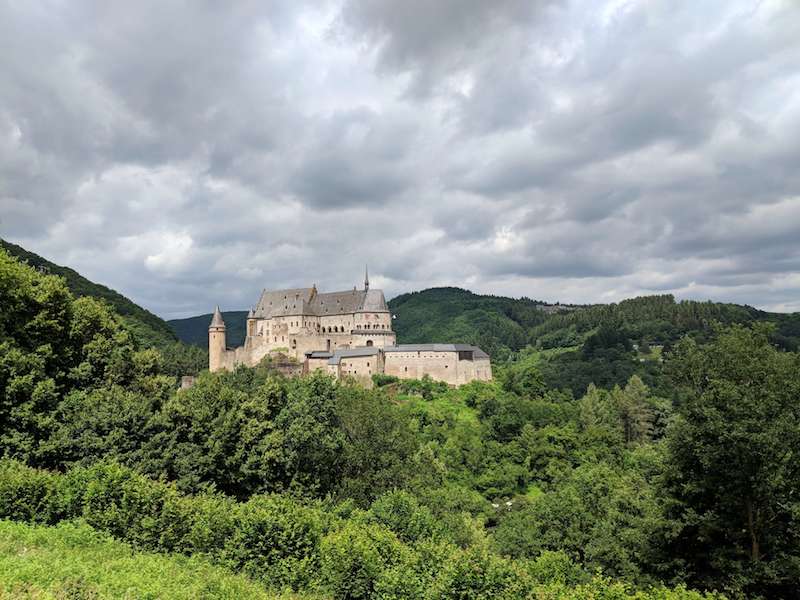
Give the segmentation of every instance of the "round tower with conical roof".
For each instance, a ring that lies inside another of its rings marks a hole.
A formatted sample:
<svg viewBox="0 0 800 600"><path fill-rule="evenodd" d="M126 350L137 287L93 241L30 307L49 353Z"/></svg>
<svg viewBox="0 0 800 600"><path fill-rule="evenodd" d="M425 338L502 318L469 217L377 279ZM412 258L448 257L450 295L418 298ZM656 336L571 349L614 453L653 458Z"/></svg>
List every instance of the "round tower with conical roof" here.
<svg viewBox="0 0 800 600"><path fill-rule="evenodd" d="M209 355L209 371L214 372L224 368L224 358L226 350L226 327L219 306L217 306L214 312L209 328L209 341L208 345Z"/></svg>

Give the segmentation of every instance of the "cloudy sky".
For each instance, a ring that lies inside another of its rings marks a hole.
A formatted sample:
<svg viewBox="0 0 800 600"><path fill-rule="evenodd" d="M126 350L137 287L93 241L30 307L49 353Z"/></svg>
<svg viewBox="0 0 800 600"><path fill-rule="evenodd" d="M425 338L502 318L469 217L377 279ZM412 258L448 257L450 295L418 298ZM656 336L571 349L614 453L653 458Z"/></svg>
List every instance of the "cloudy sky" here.
<svg viewBox="0 0 800 600"><path fill-rule="evenodd" d="M482 292L568 302L607 302L649 292L739 302L776 310L800 310L800 4L794 0L731 1L539 0L386 0L214 2L210 0L117 2L0 0L0 236L105 283L166 318L208 312L217 302L225 309L246 308L262 289L315 284L324 290L360 284L368 261L372 283L391 295L438 285L456 285Z"/></svg>

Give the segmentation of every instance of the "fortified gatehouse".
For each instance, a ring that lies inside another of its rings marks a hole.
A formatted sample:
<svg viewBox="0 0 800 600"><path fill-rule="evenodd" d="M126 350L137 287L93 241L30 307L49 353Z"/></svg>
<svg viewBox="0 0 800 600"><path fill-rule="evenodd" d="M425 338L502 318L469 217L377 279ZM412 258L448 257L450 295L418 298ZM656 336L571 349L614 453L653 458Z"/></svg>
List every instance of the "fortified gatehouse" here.
<svg viewBox="0 0 800 600"><path fill-rule="evenodd" d="M455 344L396 345L396 336L392 328L391 315L382 290L370 290L368 276L365 274L364 288L339 292L319 293L316 287L271 291L264 290L257 304L247 316L245 344L239 348L229 349L226 345L226 329L219 306L215 310L209 328L209 370L214 371L225 369L231 370L240 364L255 366L269 353L280 353L304 364L304 370L324 369L337 377L348 375L368 377L375 373L383 373L401 378L418 378L425 375L457 386L475 379L488 380L492 378L489 357L477 347Z"/></svg>

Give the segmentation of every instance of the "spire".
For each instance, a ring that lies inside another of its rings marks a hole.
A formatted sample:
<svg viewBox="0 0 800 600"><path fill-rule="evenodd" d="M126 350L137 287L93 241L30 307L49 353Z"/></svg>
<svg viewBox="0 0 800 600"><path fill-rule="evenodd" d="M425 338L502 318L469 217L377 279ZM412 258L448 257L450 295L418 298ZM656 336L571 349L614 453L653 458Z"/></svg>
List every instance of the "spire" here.
<svg viewBox="0 0 800 600"><path fill-rule="evenodd" d="M369 289L368 268L367 264L365 265L365 274L364 287L365 291L368 291Z"/></svg>
<svg viewBox="0 0 800 600"><path fill-rule="evenodd" d="M254 311L255 310L251 307L248 314L247 319L253 319L255 316Z"/></svg>
<svg viewBox="0 0 800 600"><path fill-rule="evenodd" d="M210 322L210 327L219 327L224 328L225 324L219 306L217 305L214 312L211 323Z"/></svg>

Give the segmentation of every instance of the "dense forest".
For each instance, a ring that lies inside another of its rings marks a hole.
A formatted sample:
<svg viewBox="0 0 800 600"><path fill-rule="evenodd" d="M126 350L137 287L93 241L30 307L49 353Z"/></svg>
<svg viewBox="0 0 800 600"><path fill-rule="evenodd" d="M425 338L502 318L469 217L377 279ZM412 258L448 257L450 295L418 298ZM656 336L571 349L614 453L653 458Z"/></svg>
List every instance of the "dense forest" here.
<svg viewBox="0 0 800 600"><path fill-rule="evenodd" d="M202 372L193 388L177 391L176 374L163 350L143 342L107 301L73 294L64 278L41 273L0 251L0 569L0 595L92 597L482 598L794 598L800 593L800 460L800 356L794 351L792 321L768 322L756 311L655 298L538 319L520 314L525 341L495 365L495 380L451 388L428 379L403 381L377 377L372 388L318 373L288 380L264 364L222 373ZM551 385L553 360L577 352L580 364L630 362L636 368L584 386ZM575 331L567 347L551 343L558 331Z"/></svg>

